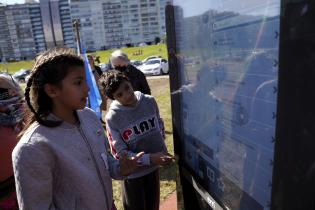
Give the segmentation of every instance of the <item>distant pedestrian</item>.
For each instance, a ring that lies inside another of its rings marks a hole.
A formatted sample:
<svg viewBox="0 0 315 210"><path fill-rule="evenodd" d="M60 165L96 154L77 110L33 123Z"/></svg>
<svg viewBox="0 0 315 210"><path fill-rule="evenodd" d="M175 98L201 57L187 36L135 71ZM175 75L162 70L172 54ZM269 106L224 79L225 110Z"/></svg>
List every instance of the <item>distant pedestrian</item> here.
<svg viewBox="0 0 315 210"><path fill-rule="evenodd" d="M92 70L92 72L97 83L99 79L103 72L102 71L100 67L96 65L95 66L95 61L93 56L91 55L86 56L88 57L88 60Z"/></svg>
<svg viewBox="0 0 315 210"><path fill-rule="evenodd" d="M116 50L111 54L110 61L113 68L125 74L129 79L134 91L139 91L145 94L151 95L151 91L145 76L141 71L134 66L130 64L130 61L128 57L125 53L120 50Z"/></svg>
<svg viewBox="0 0 315 210"><path fill-rule="evenodd" d="M94 76L96 83L98 86L98 82L103 72L102 71L100 67L96 65L95 66L95 61L93 56L92 55L88 55L88 60L91 67L92 72ZM101 96L102 102L100 106L101 110L105 110L104 111L107 109L107 99L102 93ZM103 122L102 119L101 121Z"/></svg>

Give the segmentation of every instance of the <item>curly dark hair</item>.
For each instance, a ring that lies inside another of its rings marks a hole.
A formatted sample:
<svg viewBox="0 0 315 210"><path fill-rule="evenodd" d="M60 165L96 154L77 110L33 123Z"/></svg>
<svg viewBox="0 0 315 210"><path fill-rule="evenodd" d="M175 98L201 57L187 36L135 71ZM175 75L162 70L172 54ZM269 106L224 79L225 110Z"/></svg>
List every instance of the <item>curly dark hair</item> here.
<svg viewBox="0 0 315 210"><path fill-rule="evenodd" d="M112 100L114 100L113 96L114 92L118 89L120 85L123 81L127 81L130 82L127 76L119 71L115 70L110 70L104 73L103 73L99 81L99 87L102 94L105 95Z"/></svg>
<svg viewBox="0 0 315 210"><path fill-rule="evenodd" d="M52 112L52 102L51 98L47 95L44 89L44 84L50 84L62 87L61 86L61 81L68 75L70 67L84 67L84 63L83 59L79 56L75 54L74 50L67 48L55 48L44 52L38 55L35 60L35 63L25 89L25 99L29 108L30 120L25 127L25 131L30 124L36 121L42 125L49 127L55 127L61 124L63 121L54 121L46 119L47 115Z"/></svg>

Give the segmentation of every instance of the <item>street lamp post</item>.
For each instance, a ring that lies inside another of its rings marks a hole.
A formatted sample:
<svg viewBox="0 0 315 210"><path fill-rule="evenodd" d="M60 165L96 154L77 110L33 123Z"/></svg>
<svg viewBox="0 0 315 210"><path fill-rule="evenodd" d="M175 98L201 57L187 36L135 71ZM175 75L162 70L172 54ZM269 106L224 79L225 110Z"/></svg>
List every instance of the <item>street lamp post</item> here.
<svg viewBox="0 0 315 210"><path fill-rule="evenodd" d="M3 72L4 70L7 74L9 72L8 69L8 68L5 55L3 51L2 46L0 46L1 54L1 64L2 62L4 67Z"/></svg>

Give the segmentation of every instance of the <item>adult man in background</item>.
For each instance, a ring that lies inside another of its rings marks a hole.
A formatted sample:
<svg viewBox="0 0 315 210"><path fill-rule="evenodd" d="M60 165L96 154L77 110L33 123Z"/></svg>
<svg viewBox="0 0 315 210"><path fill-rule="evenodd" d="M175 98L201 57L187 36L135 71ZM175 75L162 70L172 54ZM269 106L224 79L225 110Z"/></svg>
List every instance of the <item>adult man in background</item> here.
<svg viewBox="0 0 315 210"><path fill-rule="evenodd" d="M129 79L134 90L135 91L139 91L145 94L151 94L150 88L146 79L145 75L138 69L135 66L131 65L129 60L127 54L126 54L120 50L115 50L111 55L110 60L112 67L117 70L125 74Z"/></svg>

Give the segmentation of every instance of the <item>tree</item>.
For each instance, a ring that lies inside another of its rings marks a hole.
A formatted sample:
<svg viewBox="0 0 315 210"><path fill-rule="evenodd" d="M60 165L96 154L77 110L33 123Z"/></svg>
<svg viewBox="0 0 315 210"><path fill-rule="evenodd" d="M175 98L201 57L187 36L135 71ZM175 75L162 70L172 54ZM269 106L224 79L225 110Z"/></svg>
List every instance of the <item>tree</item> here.
<svg viewBox="0 0 315 210"><path fill-rule="evenodd" d="M155 44L161 43L159 42L161 41L160 37L155 37Z"/></svg>

